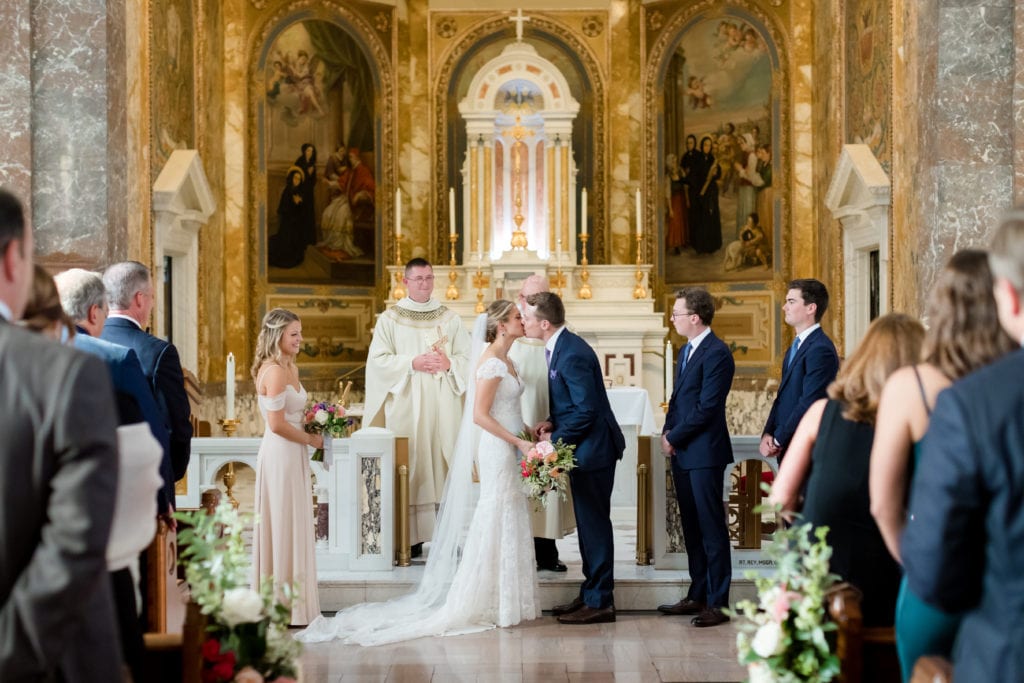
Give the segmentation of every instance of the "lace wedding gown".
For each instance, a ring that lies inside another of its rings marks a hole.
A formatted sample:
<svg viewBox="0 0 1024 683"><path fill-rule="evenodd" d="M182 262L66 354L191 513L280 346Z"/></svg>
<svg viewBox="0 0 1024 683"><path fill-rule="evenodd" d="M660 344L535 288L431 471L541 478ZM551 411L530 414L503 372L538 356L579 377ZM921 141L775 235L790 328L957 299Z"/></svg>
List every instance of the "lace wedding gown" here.
<svg viewBox="0 0 1024 683"><path fill-rule="evenodd" d="M477 452L480 494L461 548L461 557L454 553L453 573L444 567L445 557L429 557L436 550L430 546L424 578L415 593L384 603L367 603L349 608L330 618L320 617L295 637L306 642L319 642L336 639L363 645L378 645L428 636L457 635L513 625L539 617L533 541L526 496L522 488L518 454L513 446L486 432L481 432ZM523 386L500 359L490 358L478 367L476 377L482 379L501 377L490 414L514 434L522 429L520 402ZM445 500L452 492L446 489ZM464 410L472 411L469 403Z"/></svg>

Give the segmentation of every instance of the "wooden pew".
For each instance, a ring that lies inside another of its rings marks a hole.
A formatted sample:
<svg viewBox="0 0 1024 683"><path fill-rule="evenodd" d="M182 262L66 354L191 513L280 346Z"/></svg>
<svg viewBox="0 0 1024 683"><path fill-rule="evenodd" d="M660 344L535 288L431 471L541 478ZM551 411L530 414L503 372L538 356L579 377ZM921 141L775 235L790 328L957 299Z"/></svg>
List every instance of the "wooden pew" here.
<svg viewBox="0 0 1024 683"><path fill-rule="evenodd" d="M900 671L895 646L895 633L893 627L863 627L860 590L847 583L843 583L832 589L826 597L829 616L838 628L836 635L836 653L840 661L840 682L845 683L860 683L865 680L874 683L900 683Z"/></svg>

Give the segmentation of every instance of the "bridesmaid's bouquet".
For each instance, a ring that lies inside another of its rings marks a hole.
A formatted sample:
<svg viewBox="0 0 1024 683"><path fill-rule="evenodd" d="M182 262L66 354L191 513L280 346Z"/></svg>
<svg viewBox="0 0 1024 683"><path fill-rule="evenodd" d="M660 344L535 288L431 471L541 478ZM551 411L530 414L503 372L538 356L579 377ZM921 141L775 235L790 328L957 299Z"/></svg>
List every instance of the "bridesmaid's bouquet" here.
<svg viewBox="0 0 1024 683"><path fill-rule="evenodd" d="M304 431L313 434L322 434L324 438L324 448L319 448L315 450L311 460L317 462L325 462L325 450L329 452L331 448L330 439L335 438L343 438L348 436L352 423L351 418L347 418L345 410L342 406L325 402L315 402L306 408L304 416Z"/></svg>
<svg viewBox="0 0 1024 683"><path fill-rule="evenodd" d="M543 441L535 443L520 463L523 485L529 498L547 508L550 492L556 491L562 501L567 499L568 478L566 474L577 466L574 455L575 445L566 444L560 439L554 443Z"/></svg>

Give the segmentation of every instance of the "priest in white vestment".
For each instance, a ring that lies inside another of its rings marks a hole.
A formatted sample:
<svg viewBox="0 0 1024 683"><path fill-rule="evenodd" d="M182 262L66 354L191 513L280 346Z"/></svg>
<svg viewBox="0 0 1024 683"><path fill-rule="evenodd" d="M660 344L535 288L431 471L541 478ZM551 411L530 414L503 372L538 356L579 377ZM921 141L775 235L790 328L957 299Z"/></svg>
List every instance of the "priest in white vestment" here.
<svg viewBox="0 0 1024 683"><path fill-rule="evenodd" d="M404 282L409 294L379 316L369 349L366 376L365 424L384 427L409 439L409 534L415 557L424 542L432 537L437 506L442 496L450 457L453 451L461 418L470 350L470 339L459 316L432 297L434 278L431 264L417 257L406 264Z"/></svg>
<svg viewBox="0 0 1024 683"><path fill-rule="evenodd" d="M550 412L548 397L548 371L543 340L522 337L515 342L509 352L509 356L517 366L524 388L521 398L522 415L526 425L534 425L548 419ZM571 489L565 501L560 500L554 491L549 496L547 508L532 503L531 518L538 569L564 572L568 568L560 562L555 541L575 530L575 518L572 506ZM518 296L519 311L524 311L527 296L537 293L549 291L549 282L546 277L534 274L524 280Z"/></svg>

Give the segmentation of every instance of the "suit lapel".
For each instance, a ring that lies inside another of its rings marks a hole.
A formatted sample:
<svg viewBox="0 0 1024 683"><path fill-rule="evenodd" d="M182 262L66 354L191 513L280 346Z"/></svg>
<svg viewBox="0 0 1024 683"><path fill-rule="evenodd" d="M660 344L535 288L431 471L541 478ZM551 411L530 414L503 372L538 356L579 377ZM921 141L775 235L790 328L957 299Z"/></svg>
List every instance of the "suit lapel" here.
<svg viewBox="0 0 1024 683"><path fill-rule="evenodd" d="M567 330L563 329L556 341L554 349L552 351L549 363L549 371L556 367L561 354L567 344L567 336L571 333Z"/></svg>
<svg viewBox="0 0 1024 683"><path fill-rule="evenodd" d="M819 327L806 338L799 346L792 360L788 365L784 364L782 382L780 383L779 392L781 392L782 388L786 385L792 373L792 369L804 353L807 348L815 342L819 334L822 333L822 328Z"/></svg>

